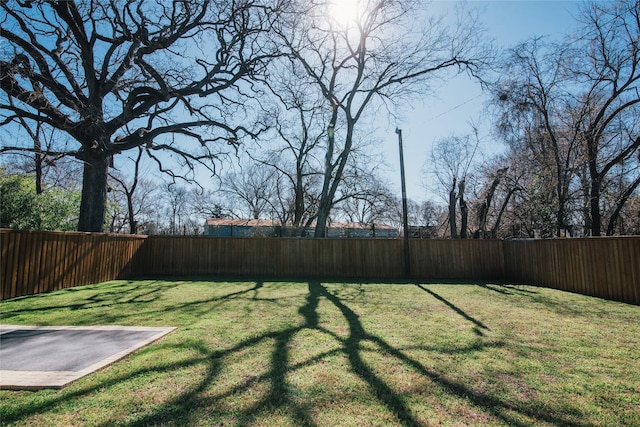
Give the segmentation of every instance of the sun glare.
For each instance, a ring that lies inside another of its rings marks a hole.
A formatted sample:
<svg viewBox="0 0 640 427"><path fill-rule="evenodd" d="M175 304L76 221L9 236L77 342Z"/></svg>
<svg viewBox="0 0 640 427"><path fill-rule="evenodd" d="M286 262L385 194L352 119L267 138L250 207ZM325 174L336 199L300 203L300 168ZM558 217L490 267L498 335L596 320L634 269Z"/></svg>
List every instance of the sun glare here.
<svg viewBox="0 0 640 427"><path fill-rule="evenodd" d="M329 12L330 18L334 21L341 27L347 27L352 26L357 19L363 5L363 0L332 0L329 5Z"/></svg>

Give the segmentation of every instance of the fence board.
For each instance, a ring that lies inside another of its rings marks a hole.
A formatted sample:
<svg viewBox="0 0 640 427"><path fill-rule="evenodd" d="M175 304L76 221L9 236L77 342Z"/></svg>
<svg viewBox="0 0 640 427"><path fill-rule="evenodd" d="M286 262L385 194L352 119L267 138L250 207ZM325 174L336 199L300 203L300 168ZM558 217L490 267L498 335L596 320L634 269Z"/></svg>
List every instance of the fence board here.
<svg viewBox="0 0 640 427"><path fill-rule="evenodd" d="M80 268L78 272L79 277L74 275L76 262L79 253L83 250L79 245L78 239L71 235L57 234L54 243L54 253L53 257L54 267L54 274L53 279L50 285L52 289L63 289L72 286L76 283L82 283L82 276L84 273L84 265L80 263Z"/></svg>
<svg viewBox="0 0 640 427"><path fill-rule="evenodd" d="M3 257L2 268L6 271L5 278L3 282L3 290L8 288L8 292L3 291L3 299L8 298L16 294L17 280L12 276L17 273L14 267L8 267L16 265L16 250L15 252L16 241L21 236L17 235L9 235L6 239L2 239L3 247L3 252L2 250ZM7 259L7 263L3 261ZM6 245L6 251L5 248L5 243Z"/></svg>

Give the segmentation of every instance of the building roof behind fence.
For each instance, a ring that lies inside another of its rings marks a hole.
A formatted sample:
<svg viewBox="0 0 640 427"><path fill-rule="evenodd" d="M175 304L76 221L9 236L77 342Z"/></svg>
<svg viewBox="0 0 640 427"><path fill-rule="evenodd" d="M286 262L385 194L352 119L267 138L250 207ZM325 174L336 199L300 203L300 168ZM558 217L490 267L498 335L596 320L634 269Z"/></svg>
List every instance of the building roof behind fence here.
<svg viewBox="0 0 640 427"><path fill-rule="evenodd" d="M206 224L208 226L225 226L248 227L270 227L283 226L282 222L275 220L257 219L237 219L215 218L208 218ZM373 224L351 223L332 222L327 224L327 226L336 229L371 229L373 225L379 230L387 229L388 230L397 230L393 227L385 224ZM288 227L293 226L289 221L283 225ZM310 227L315 227L315 221Z"/></svg>

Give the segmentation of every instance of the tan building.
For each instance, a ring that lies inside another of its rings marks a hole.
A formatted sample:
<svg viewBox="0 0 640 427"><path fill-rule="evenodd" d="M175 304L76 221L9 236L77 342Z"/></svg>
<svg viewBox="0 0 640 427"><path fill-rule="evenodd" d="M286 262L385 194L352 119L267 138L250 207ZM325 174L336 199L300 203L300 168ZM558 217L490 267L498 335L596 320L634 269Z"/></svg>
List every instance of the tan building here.
<svg viewBox="0 0 640 427"><path fill-rule="evenodd" d="M282 225L279 221L269 220L255 220L211 218L206 221L204 234L208 236L219 237L299 237L313 237L313 225L305 230L297 229L290 225ZM383 224L338 223L334 222L327 226L327 238L395 238L399 237L399 231L393 227Z"/></svg>

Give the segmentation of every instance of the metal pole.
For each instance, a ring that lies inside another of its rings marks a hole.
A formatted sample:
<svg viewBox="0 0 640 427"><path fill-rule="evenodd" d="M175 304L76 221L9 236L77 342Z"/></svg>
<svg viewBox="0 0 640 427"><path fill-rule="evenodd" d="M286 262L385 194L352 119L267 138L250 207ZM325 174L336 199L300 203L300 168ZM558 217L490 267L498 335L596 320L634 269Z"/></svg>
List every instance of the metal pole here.
<svg viewBox="0 0 640 427"><path fill-rule="evenodd" d="M408 215L406 189L404 163L402 140L402 130L396 127L396 132L398 135L400 162L401 177L402 197L403 217L404 239L403 262L404 260L404 274L406 278L410 277L411 270L410 265L409 238Z"/></svg>

